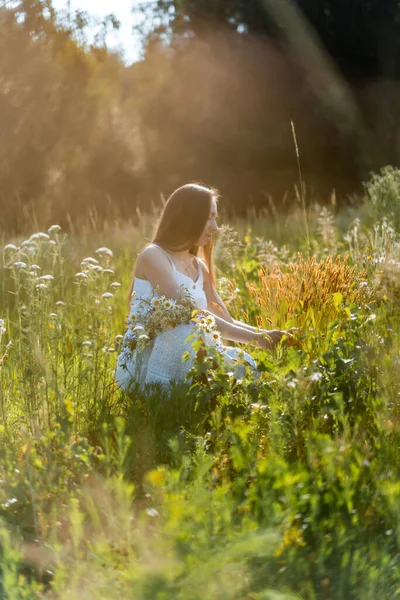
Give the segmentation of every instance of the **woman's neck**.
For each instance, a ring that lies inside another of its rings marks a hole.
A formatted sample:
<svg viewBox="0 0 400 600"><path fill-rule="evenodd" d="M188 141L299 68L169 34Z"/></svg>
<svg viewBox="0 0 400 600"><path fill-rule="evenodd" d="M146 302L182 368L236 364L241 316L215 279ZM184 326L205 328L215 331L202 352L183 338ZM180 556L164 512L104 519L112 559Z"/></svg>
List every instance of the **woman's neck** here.
<svg viewBox="0 0 400 600"><path fill-rule="evenodd" d="M189 249L185 250L177 250L179 251L171 250L167 249L168 252L173 256L177 258L182 260L187 259L192 256L189 251Z"/></svg>

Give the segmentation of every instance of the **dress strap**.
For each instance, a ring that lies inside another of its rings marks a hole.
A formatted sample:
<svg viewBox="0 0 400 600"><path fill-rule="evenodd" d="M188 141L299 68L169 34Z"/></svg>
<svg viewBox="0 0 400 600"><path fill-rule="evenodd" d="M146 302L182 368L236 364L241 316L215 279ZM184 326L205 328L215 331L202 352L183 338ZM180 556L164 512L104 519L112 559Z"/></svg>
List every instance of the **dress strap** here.
<svg viewBox="0 0 400 600"><path fill-rule="evenodd" d="M164 253L167 257L170 262L175 273L177 272L177 270L174 263L168 253L160 246L154 243L150 244L154 246L155 246L164 252Z"/></svg>

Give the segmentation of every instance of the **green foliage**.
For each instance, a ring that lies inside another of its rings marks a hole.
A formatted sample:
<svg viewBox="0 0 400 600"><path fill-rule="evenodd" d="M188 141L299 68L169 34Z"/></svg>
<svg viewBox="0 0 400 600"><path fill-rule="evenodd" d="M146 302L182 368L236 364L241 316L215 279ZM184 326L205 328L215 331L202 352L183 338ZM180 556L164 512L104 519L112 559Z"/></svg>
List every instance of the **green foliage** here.
<svg viewBox="0 0 400 600"><path fill-rule="evenodd" d="M107 238L67 238L56 228L3 248L0 279L0 371L2 423L0 429L0 566L3 598L102 598L183 599L238 599L393 600L400 596L400 500L398 447L400 442L398 310L382 288L382 231L355 222L345 236L325 212L323 224L309 214L311 245L318 259L309 263L315 274L326 265L325 247L336 239L340 247L349 251L342 282L334 285L327 274L324 289L317 292L318 311L299 303L289 323L280 307L262 316L285 326L305 323L294 347L280 346L272 353L248 348L258 363L259 378L244 369L241 379L226 371L218 354L200 351L187 382L175 385L168 393L157 386L128 395L116 389L113 380L118 335L123 334L127 305L116 282L128 290L132 258L144 241L138 229L114 232ZM278 265L284 275L296 272L298 246L268 241L242 222L243 237L226 227L217 254L222 294L234 318L255 322L259 310L250 291L266 289L259 269ZM357 277L363 267L361 295L347 295L349 279ZM396 255L396 236L391 231L391 249L385 260Z"/></svg>
<svg viewBox="0 0 400 600"><path fill-rule="evenodd" d="M366 190L373 204L377 219L381 221L385 219L391 222L397 232L400 232L400 170L390 166L383 168L379 174L372 174L370 179L365 185Z"/></svg>

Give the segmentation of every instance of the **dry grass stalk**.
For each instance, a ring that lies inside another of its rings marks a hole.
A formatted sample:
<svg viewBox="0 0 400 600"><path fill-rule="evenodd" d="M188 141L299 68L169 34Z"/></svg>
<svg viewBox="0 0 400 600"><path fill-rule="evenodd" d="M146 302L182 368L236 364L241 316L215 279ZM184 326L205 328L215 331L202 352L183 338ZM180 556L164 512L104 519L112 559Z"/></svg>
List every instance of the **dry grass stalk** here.
<svg viewBox="0 0 400 600"><path fill-rule="evenodd" d="M300 314L305 315L313 313L313 319L317 316L319 321L335 317L335 308L332 295L340 291L345 302L349 304L361 301L365 296L365 288L359 284L365 279L365 272L357 272L357 267L348 265L349 255L339 256L329 256L318 263L315 257L305 259L299 252L297 263L291 264L288 271L284 272L279 265L271 269L262 266L259 273L259 286L247 284L250 293L256 301L260 309L259 326L266 325L270 317L277 325L282 326Z"/></svg>

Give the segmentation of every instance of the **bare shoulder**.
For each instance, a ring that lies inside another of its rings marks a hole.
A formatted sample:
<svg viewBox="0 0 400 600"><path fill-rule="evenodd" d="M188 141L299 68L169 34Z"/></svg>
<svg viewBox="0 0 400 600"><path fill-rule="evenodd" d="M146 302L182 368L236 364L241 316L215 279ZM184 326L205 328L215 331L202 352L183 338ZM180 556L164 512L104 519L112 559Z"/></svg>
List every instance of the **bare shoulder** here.
<svg viewBox="0 0 400 600"><path fill-rule="evenodd" d="M136 263L136 277L146 276L151 272L156 271L160 269L164 269L171 265L167 257L163 251L158 247L153 245L149 245L142 250L138 256Z"/></svg>

